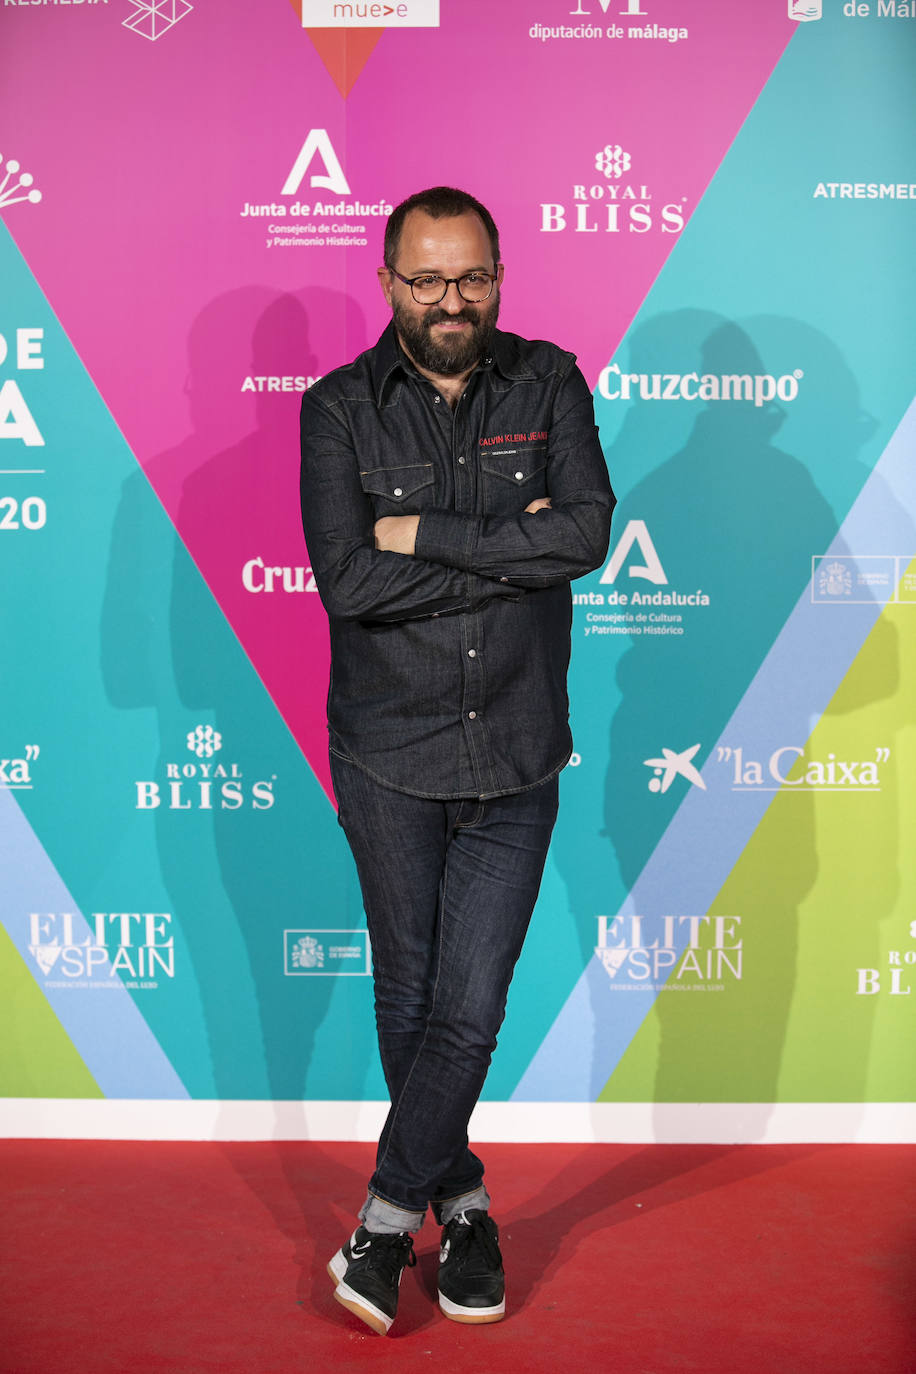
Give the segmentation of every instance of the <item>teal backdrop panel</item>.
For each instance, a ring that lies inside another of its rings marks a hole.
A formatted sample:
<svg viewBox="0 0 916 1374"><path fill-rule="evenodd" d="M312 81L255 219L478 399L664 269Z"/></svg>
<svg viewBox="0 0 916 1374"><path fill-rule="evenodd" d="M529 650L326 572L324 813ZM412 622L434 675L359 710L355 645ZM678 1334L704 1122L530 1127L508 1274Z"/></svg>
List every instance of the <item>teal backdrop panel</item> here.
<svg viewBox="0 0 916 1374"><path fill-rule="evenodd" d="M2 920L37 982L59 1003L81 1002L79 1017L64 1014L86 1063L122 1034L112 1012L125 992L135 1005L136 1054L109 1095L271 1098L381 1096L364 934L351 935L364 922L348 851L328 800L283 723L9 236L0 228L0 272L6 285L0 333L41 329L41 367L17 373L19 391L45 443L29 447L15 435L3 444L3 467L13 469L22 492L41 492L41 507L18 503L35 525L5 531L0 544L3 584L18 591L2 599L2 635L9 647L3 679L5 751L28 761L29 785L8 790L4 803L21 810L25 824L8 822L6 838L31 830L37 854L9 841ZM334 946L360 945L352 978L310 977L291 961L296 944L309 930L338 928ZM315 1056L314 1039L330 1010L333 994L336 1052ZM49 867L57 886L39 887L36 864Z"/></svg>

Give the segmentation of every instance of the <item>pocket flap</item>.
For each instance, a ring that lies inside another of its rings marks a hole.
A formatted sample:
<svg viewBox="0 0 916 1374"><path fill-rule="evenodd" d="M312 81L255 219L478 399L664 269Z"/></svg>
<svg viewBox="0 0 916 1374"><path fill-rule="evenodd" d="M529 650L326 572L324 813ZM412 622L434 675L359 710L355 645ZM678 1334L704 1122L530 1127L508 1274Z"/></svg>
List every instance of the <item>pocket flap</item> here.
<svg viewBox="0 0 916 1374"><path fill-rule="evenodd" d="M365 492L383 497L391 501L404 501L422 488L433 482L433 463L426 463L393 467L381 467L360 472L360 480Z"/></svg>
<svg viewBox="0 0 916 1374"><path fill-rule="evenodd" d="M482 454L480 460L481 470L519 487L543 472L546 466L546 450L544 446L513 449L509 451L487 451Z"/></svg>

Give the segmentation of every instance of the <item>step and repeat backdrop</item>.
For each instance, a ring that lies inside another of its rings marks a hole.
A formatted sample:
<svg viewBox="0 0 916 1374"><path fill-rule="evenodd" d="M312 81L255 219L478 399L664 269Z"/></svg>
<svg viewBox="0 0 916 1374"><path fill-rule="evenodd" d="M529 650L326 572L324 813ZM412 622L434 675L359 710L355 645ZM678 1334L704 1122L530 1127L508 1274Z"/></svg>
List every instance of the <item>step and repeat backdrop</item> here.
<svg viewBox="0 0 916 1374"><path fill-rule="evenodd" d="M503 327L575 350L590 386L618 505L607 565L577 582L570 690L576 753L562 780L561 819L476 1127L495 1139L915 1139L916 881L916 155L916 6L909 0L390 0L6 0L0 11L0 918L0 1090L7 1134L348 1136L373 1133L386 1095L374 1041L370 953L353 865L336 820L326 757L327 631L299 526L297 417L302 391L375 341L387 320L376 276L386 215L408 193L441 182L465 187L492 208L504 238Z"/></svg>

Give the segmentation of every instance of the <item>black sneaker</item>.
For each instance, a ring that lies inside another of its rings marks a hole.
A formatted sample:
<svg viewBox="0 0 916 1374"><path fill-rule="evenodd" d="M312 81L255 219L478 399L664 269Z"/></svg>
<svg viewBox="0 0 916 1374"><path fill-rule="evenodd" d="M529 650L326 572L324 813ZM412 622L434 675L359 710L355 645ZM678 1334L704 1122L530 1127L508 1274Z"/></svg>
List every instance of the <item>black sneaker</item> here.
<svg viewBox="0 0 916 1374"><path fill-rule="evenodd" d="M337 1285L334 1297L380 1335L386 1335L396 1315L400 1282L404 1268L416 1265L412 1236L406 1232L391 1235L371 1233L361 1225L328 1264L328 1272Z"/></svg>
<svg viewBox="0 0 916 1374"><path fill-rule="evenodd" d="M496 1225L485 1210L471 1209L457 1214L443 1228L440 1246L440 1263L438 1279L439 1304L443 1313L454 1321L473 1324L500 1321L505 1313L505 1281Z"/></svg>

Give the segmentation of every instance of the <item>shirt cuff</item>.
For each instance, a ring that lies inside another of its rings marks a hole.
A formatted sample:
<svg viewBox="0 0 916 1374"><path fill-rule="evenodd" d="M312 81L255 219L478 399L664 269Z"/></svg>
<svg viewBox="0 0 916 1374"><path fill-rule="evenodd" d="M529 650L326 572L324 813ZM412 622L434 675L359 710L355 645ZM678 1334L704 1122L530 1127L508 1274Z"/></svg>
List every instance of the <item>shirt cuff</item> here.
<svg viewBox="0 0 916 1374"><path fill-rule="evenodd" d="M476 545L481 517L473 514L432 509L427 509L421 513L415 541L415 556L461 570L471 571L473 550Z"/></svg>
<svg viewBox="0 0 916 1374"><path fill-rule="evenodd" d="M476 611L488 602L495 599L517 601L521 600L525 593L524 589L511 585L505 578L497 581L475 574L468 574L468 591L469 607L472 611Z"/></svg>

